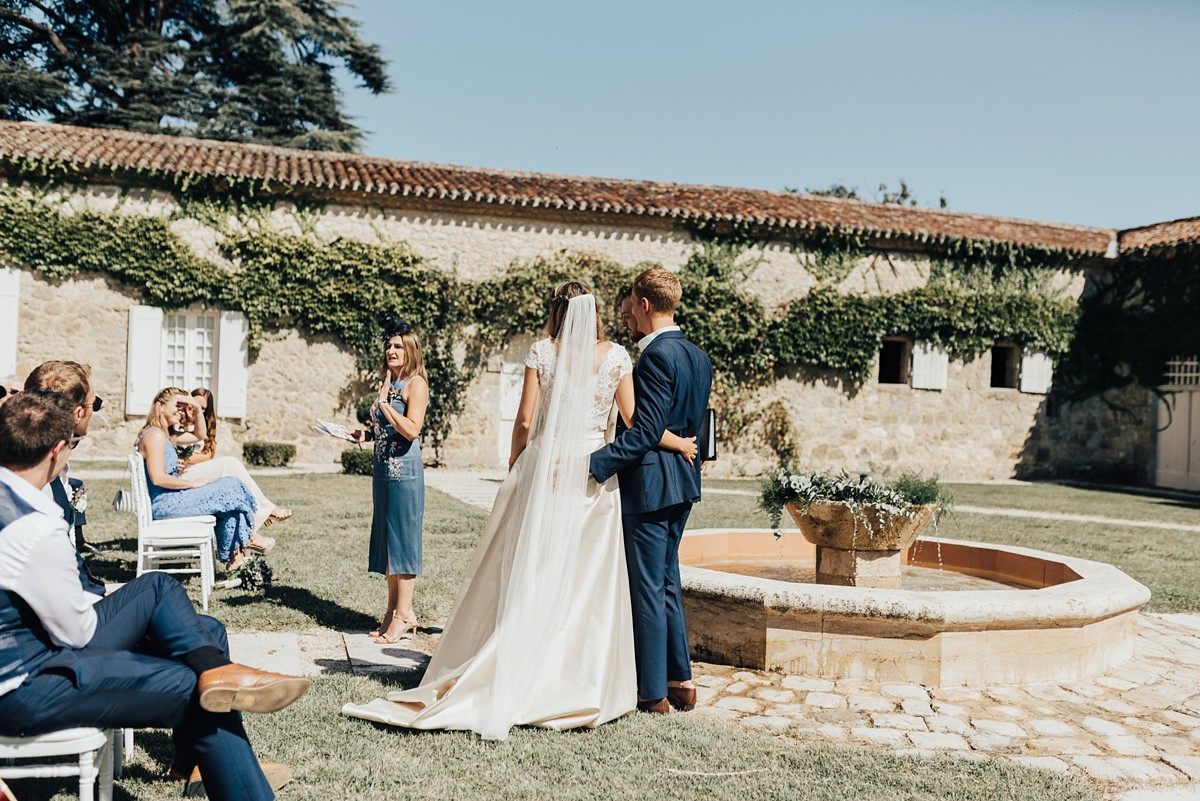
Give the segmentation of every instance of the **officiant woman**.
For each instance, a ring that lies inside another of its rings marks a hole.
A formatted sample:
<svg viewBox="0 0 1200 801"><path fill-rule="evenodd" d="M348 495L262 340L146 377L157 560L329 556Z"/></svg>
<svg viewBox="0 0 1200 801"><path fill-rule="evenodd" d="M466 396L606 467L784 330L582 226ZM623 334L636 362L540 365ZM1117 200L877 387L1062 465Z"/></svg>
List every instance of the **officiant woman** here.
<svg viewBox="0 0 1200 801"><path fill-rule="evenodd" d="M395 643L416 631L417 619L412 604L416 577L422 570L422 537L425 490L419 437L428 404L429 386L419 337L409 325L400 320L388 318L384 321L382 378L370 413L371 430L353 432L359 441L374 439L373 510L368 567L369 571L386 575L388 587L387 607L378 630L371 633L377 643Z"/></svg>

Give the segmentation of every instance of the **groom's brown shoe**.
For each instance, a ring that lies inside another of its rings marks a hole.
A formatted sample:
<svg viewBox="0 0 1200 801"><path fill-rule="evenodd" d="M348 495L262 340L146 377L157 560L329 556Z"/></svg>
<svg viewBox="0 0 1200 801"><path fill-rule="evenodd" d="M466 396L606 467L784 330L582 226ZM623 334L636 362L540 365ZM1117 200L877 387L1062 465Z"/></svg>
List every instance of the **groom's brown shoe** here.
<svg viewBox="0 0 1200 801"><path fill-rule="evenodd" d="M672 687L668 687L667 694L667 699L670 705L676 709L682 711L690 711L695 708L697 697L696 688Z"/></svg>
<svg viewBox="0 0 1200 801"><path fill-rule="evenodd" d="M258 763L272 791L278 791L292 779L294 772L293 768L288 765L272 763ZM195 767L191 772L190 776L185 777L173 768L169 771L168 778L178 781L185 781L183 797L208 798L199 767Z"/></svg>
<svg viewBox="0 0 1200 801"><path fill-rule="evenodd" d="M229 664L205 671L198 677L197 688L200 706L207 711L221 713L233 710L262 713L278 711L294 702L311 687L311 679L268 672L237 664Z"/></svg>
<svg viewBox="0 0 1200 801"><path fill-rule="evenodd" d="M670 706L666 698L651 700L638 699L637 706L638 711L664 715L668 714Z"/></svg>

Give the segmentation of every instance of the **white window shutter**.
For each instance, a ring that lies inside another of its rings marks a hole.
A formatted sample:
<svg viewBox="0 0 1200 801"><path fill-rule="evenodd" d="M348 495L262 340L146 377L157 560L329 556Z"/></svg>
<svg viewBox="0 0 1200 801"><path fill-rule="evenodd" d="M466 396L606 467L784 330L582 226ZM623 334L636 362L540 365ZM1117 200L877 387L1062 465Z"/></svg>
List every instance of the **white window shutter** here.
<svg viewBox="0 0 1200 801"><path fill-rule="evenodd" d="M140 416L148 413L155 394L161 389L162 361L163 311L156 307L134 305L129 310L126 375L125 412L126 416Z"/></svg>
<svg viewBox="0 0 1200 801"><path fill-rule="evenodd" d="M248 348L247 344L248 326L246 317L240 312L222 311L220 318L220 328L218 338L218 355L216 367L216 386L214 392L218 416L229 418L242 418L246 417L248 390Z"/></svg>
<svg viewBox="0 0 1200 801"><path fill-rule="evenodd" d="M1022 353L1020 381L1019 388L1021 392L1044 394L1050 391L1053 377L1053 362L1049 355L1041 351L1027 350Z"/></svg>
<svg viewBox="0 0 1200 801"><path fill-rule="evenodd" d="M937 390L944 390L947 384L948 368L948 354L944 349L933 343L921 341L917 341L913 343L912 356L911 384L914 389Z"/></svg>
<svg viewBox="0 0 1200 801"><path fill-rule="evenodd" d="M20 271L13 268L0 268L0 378L17 373L18 323L18 316L20 301Z"/></svg>

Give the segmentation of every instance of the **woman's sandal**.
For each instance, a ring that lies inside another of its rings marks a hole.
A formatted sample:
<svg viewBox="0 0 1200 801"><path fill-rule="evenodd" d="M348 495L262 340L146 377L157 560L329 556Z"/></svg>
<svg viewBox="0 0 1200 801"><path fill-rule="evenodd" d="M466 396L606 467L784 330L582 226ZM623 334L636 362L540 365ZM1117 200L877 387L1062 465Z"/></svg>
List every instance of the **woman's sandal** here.
<svg viewBox="0 0 1200 801"><path fill-rule="evenodd" d="M384 616L378 628L368 632L368 636L374 638L380 636L391 624L393 616L391 612L387 612Z"/></svg>
<svg viewBox="0 0 1200 801"><path fill-rule="evenodd" d="M398 633L389 634L385 631L378 634L372 640L377 644L395 644L412 637L409 632L415 633L418 628L418 623L416 620L408 621L401 620L402 625Z"/></svg>
<svg viewBox="0 0 1200 801"><path fill-rule="evenodd" d="M244 551L238 551L225 563L225 571L228 573L234 572L248 561L248 557Z"/></svg>
<svg viewBox="0 0 1200 801"><path fill-rule="evenodd" d="M257 553L264 554L274 547L276 543L275 538L267 537L262 535L256 534L250 540L247 544L246 548Z"/></svg>
<svg viewBox="0 0 1200 801"><path fill-rule="evenodd" d="M263 526L269 526L278 521L282 521L292 517L294 513L293 510L276 506L275 508L264 522Z"/></svg>

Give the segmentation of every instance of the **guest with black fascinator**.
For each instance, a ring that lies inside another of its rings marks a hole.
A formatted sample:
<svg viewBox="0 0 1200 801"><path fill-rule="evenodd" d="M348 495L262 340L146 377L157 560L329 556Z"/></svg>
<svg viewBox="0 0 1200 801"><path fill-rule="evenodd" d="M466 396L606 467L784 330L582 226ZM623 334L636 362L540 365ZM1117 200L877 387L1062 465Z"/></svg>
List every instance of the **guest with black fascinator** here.
<svg viewBox="0 0 1200 801"><path fill-rule="evenodd" d="M415 580L422 568L422 540L424 497L424 480L419 438L429 400L429 386L419 337L409 324L394 316L382 319L383 365L377 398L370 410L371 430L353 432L358 441L374 440L373 509L368 571L387 575L388 591L387 607L379 628L371 633L377 643L395 643L417 629L417 620L413 606Z"/></svg>

